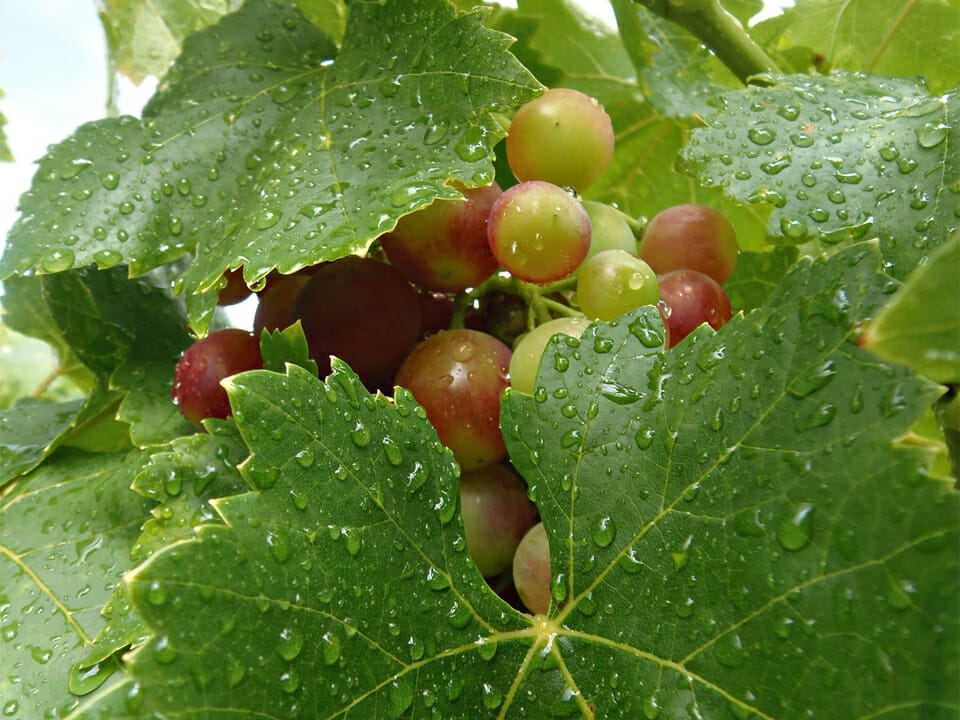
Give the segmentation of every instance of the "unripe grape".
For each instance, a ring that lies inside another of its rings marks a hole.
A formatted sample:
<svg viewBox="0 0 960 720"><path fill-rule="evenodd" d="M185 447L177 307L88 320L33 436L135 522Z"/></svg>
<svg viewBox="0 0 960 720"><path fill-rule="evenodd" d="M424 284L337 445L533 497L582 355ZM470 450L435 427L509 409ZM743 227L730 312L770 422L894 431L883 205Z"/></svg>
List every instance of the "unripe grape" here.
<svg viewBox="0 0 960 720"><path fill-rule="evenodd" d="M510 567L516 549L520 541L535 520L535 510L527 496L526 485L513 470L502 464L495 464L481 469L462 473L460 479L460 494L461 510L468 551L482 574L486 577L495 575Z"/></svg>
<svg viewBox="0 0 960 720"><path fill-rule="evenodd" d="M727 281L733 272L739 250L735 230L723 214L707 205L684 204L667 208L655 216L647 226L639 246L638 254L659 274L681 269L694 270L706 274L721 284Z"/></svg>
<svg viewBox="0 0 960 720"><path fill-rule="evenodd" d="M608 321L613 320L627 312L647 304L653 305L660 299L656 275L646 262L623 250L608 250L598 254L585 263L580 271L577 286L577 296L581 309L588 318Z"/></svg>
<svg viewBox="0 0 960 720"><path fill-rule="evenodd" d="M551 577L551 566L548 541L542 521L533 526L525 535L518 546L513 561L513 574L515 586L522 601L532 613L546 615L549 610L551 599L550 585Z"/></svg>
<svg viewBox="0 0 960 720"><path fill-rule="evenodd" d="M464 200L437 199L431 205L401 218L394 230L382 236L380 242L391 264L409 281L424 289L446 292L457 292L477 285L485 280L497 270L498 266L487 242L487 221L492 205L502 191L495 183L491 186L463 190Z"/></svg>
<svg viewBox="0 0 960 720"><path fill-rule="evenodd" d="M589 319L576 317L566 317L555 319L544 323L522 337L517 344L510 361L510 383L513 390L530 395L534 392L536 377L540 361L548 342L553 335L560 333L578 338L589 324Z"/></svg>
<svg viewBox="0 0 960 720"><path fill-rule="evenodd" d="M712 278L702 273L690 270L681 270L664 274L659 278L662 312L668 333L670 348L675 345L701 324L708 323L714 330L718 330L733 316L729 299L723 288Z"/></svg>
<svg viewBox="0 0 960 720"><path fill-rule="evenodd" d="M258 340L248 332L238 329L223 329L211 333L206 337L195 342L184 352L176 366L174 383L172 389L172 398L185 418L199 427L203 418L224 418L232 414L227 394L220 383L225 378L244 371L263 367Z"/></svg>
<svg viewBox="0 0 960 720"><path fill-rule="evenodd" d="M452 450L457 461L464 470L472 470L496 463L506 457L506 449L499 424L501 392L508 385L507 374L511 352L509 348L494 337L474 330L456 329L437 333L420 342L404 361L397 374L395 384L409 389L423 407L441 442Z"/></svg>
<svg viewBox="0 0 960 720"><path fill-rule="evenodd" d="M617 249L636 254L637 250L637 240L625 214L619 210L605 203L594 201L584 200L583 205L591 221L591 238L590 247L584 263L594 256L603 251Z"/></svg>
<svg viewBox="0 0 960 720"><path fill-rule="evenodd" d="M563 188L540 180L516 184L500 195L492 207L488 222L488 237L490 248L500 265L516 277L533 283L545 283L566 277L576 269L586 256L590 246L591 230L589 217L580 202Z"/></svg>
<svg viewBox="0 0 960 720"><path fill-rule="evenodd" d="M606 169L612 158L615 139L611 119L596 100L578 91L565 88L554 88L520 107L514 116L508 131L506 146L509 165L518 180L543 180L564 187L572 187L581 192L594 183Z"/></svg>

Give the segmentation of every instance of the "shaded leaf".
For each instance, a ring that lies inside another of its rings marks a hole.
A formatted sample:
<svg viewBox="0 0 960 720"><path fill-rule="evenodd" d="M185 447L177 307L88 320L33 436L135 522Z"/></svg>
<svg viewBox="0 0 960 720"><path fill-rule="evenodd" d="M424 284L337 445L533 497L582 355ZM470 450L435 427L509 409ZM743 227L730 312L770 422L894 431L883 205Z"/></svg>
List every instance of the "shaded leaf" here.
<svg viewBox="0 0 960 720"><path fill-rule="evenodd" d="M179 59L144 112L144 122L126 116L87 124L43 158L32 188L21 199L22 216L12 230L0 267L0 277L35 266L47 274L94 262L103 267L125 260L136 275L193 251L196 257L183 278L186 292L214 290L224 269L245 264L244 276L250 285L276 267L284 272L363 250L403 215L439 197L458 197L449 180L475 185L492 181L491 148L504 133L490 113L511 108L530 98L538 85L505 49L510 39L483 27L480 13L457 16L445 0L418 0L406 3L354 2L342 52L331 62L336 49L330 40L289 6L266 0L250 0L241 10L189 38ZM192 322L201 330L207 326L212 299L192 311Z"/></svg>
<svg viewBox="0 0 960 720"><path fill-rule="evenodd" d="M707 184L723 187L725 193L741 201L762 204L772 209L766 232L775 243L798 244L814 240L826 246L863 238L879 237L884 258L894 275L901 279L926 258L960 222L951 207L960 188L960 127L954 119L960 111L960 101L955 93L934 98L913 81L840 73L828 77L786 76L775 78L776 87L747 89L722 95L722 109L706 119L708 127L695 131L683 154L683 167Z"/></svg>
<svg viewBox="0 0 960 720"><path fill-rule="evenodd" d="M0 499L0 668L0 696L5 714L26 720L65 716L78 702L67 689L71 666L88 651L91 640L105 623L98 612L130 564L129 550L146 510L144 499L128 489L142 456L138 454L94 455L71 451L61 453L44 467L14 482ZM69 681L72 688L96 687L118 666L111 661Z"/></svg>
<svg viewBox="0 0 960 720"><path fill-rule="evenodd" d="M749 311L762 305L770 294L779 286L788 269L796 260L800 253L796 248L788 246L775 248L767 252L742 252L738 257L734 272L730 279L723 285L730 298L733 310Z"/></svg>
<svg viewBox="0 0 960 720"><path fill-rule="evenodd" d="M309 347L299 319L295 323L283 329L278 329L274 331L264 330L261 335L260 346L264 369L276 372L284 372L286 363L294 363L315 375L319 375L317 363L309 357Z"/></svg>
<svg viewBox="0 0 960 720"><path fill-rule="evenodd" d="M801 48L811 57L818 55L823 58L819 66L825 71L840 69L903 76L923 76L933 91L943 92L957 82L956 68L960 65L960 5L954 0L797 0L794 6L785 8L782 18L776 19L782 32L774 49L783 52Z"/></svg>
<svg viewBox="0 0 960 720"><path fill-rule="evenodd" d="M884 360L899 363L913 368L923 375L939 382L954 383L960 382L960 280L960 233L957 233L931 256L929 263L916 269L894 296L867 328L862 339L862 344Z"/></svg>

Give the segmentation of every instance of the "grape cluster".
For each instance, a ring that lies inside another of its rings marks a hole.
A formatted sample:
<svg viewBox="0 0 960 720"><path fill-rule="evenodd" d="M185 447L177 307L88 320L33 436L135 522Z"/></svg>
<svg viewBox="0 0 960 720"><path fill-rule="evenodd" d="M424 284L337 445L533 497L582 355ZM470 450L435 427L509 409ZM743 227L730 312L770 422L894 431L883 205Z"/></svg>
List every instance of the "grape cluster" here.
<svg viewBox="0 0 960 720"><path fill-rule="evenodd" d="M516 183L502 191L496 183L480 188L457 187L463 199L441 199L401 219L365 257L348 256L287 275L270 275L260 293L253 334L238 330L216 331L187 349L177 367L173 396L184 416L196 424L205 417L224 417L231 412L220 379L262 365L257 339L264 330L277 330L299 321L322 375L329 373L331 355L345 360L370 390L389 394L396 385L410 390L461 467L461 508L468 549L476 565L495 588L515 590L524 607L537 614L549 611L550 560L547 538L521 478L510 466L499 422L503 389L533 395L538 366L550 338L559 333L578 338L591 320L612 320L643 305L659 305L671 347L703 322L717 329L731 317L730 302L721 286L732 274L738 251L734 228L717 210L696 204L666 208L645 226L607 204L582 200L579 195L599 178L613 157L614 135L609 116L595 100L575 90L553 89L518 110L509 128L505 153ZM221 305L239 301L248 292L239 271L231 270L220 292Z"/></svg>

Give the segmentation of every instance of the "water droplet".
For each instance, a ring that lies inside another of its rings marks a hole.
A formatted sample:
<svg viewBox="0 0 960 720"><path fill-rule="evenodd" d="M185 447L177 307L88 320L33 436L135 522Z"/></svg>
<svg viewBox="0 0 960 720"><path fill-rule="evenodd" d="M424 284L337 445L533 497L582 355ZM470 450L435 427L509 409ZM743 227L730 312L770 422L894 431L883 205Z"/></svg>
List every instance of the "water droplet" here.
<svg viewBox="0 0 960 720"><path fill-rule="evenodd" d="M754 143L758 145L767 145L773 142L776 138L776 132L769 128L761 126L756 126L749 129L747 134L749 139Z"/></svg>
<svg viewBox="0 0 960 720"><path fill-rule="evenodd" d="M655 720L660 716L661 708L657 695L654 694L644 699L642 707L644 716L647 720Z"/></svg>
<svg viewBox="0 0 960 720"><path fill-rule="evenodd" d="M390 684L388 695L388 713L391 718L399 718L406 712L413 703L414 695L414 687L411 680L408 676L404 675Z"/></svg>
<svg viewBox="0 0 960 720"><path fill-rule="evenodd" d="M312 466L315 460L314 454L312 450L307 448L296 453L294 456L298 464L304 468L308 468Z"/></svg>
<svg viewBox="0 0 960 720"><path fill-rule="evenodd" d="M102 185L105 189L112 190L117 188L119 183L119 177L117 173L111 171L101 174L100 179Z"/></svg>
<svg viewBox="0 0 960 720"><path fill-rule="evenodd" d="M280 220L282 216L282 212L278 209L272 208L262 208L256 215L254 219L255 226L259 229L263 230L275 226Z"/></svg>
<svg viewBox="0 0 960 720"><path fill-rule="evenodd" d="M147 599L150 604L159 606L165 603L166 599L166 589L157 581L152 581L149 585L147 592Z"/></svg>
<svg viewBox="0 0 960 720"><path fill-rule="evenodd" d="M293 661L299 654L303 645L303 637L296 631L289 628L284 628L280 634L280 642L277 647L278 654L286 661Z"/></svg>
<svg viewBox="0 0 960 720"><path fill-rule="evenodd" d="M355 425L354 429L350 433L351 440L356 447L360 448L364 448L368 446L371 439L371 435L370 431L362 422L358 420Z"/></svg>
<svg viewBox="0 0 960 720"><path fill-rule="evenodd" d="M45 272L54 273L62 272L72 267L75 257L73 251L67 249L62 250L56 250L43 257L40 262L40 266Z"/></svg>
<svg viewBox="0 0 960 720"><path fill-rule="evenodd" d="M942 123L935 124L927 122L921 128L917 130L917 138L920 145L925 148L932 148L937 146L945 140L951 127Z"/></svg>
<svg viewBox="0 0 960 720"><path fill-rule="evenodd" d="M282 564L287 561L290 555L289 543L285 535L281 530L276 530L268 533L266 537L266 541L271 553L277 562Z"/></svg>
<svg viewBox="0 0 960 720"><path fill-rule="evenodd" d="M797 551L809 544L812 538L814 507L809 503L801 503L788 509L786 516L780 522L777 529L777 537L781 545L786 549L792 551Z"/></svg>
<svg viewBox="0 0 960 720"><path fill-rule="evenodd" d="M599 383L598 389L601 396L619 405L626 405L634 403L641 399L641 394L634 388L622 384L613 380L604 380Z"/></svg>
<svg viewBox="0 0 960 720"><path fill-rule="evenodd" d="M831 359L804 372L791 383L788 389L789 394L796 398L804 398L828 385L837 373L835 361Z"/></svg>
<svg viewBox="0 0 960 720"><path fill-rule="evenodd" d="M482 698L484 706L490 710L494 710L502 704L503 698L501 691L491 684L489 683L484 683L482 687Z"/></svg>
<svg viewBox="0 0 960 720"><path fill-rule="evenodd" d="M601 547L608 547L613 540L616 534L616 526L612 518L605 516L597 520L594 525L592 532L592 537L595 543Z"/></svg>
<svg viewBox="0 0 960 720"><path fill-rule="evenodd" d="M649 448L653 441L656 433L653 427L640 427L635 434L635 440L638 448L642 450Z"/></svg>
<svg viewBox="0 0 960 720"><path fill-rule="evenodd" d="M332 665L339 659L341 652L341 642L337 635L330 633L325 633L321 638L321 654L323 661L326 665Z"/></svg>
<svg viewBox="0 0 960 720"><path fill-rule="evenodd" d="M798 412L796 416L795 428L799 431L804 431L825 426L833 420L837 412L836 406L827 402L823 402L813 410L805 414Z"/></svg>

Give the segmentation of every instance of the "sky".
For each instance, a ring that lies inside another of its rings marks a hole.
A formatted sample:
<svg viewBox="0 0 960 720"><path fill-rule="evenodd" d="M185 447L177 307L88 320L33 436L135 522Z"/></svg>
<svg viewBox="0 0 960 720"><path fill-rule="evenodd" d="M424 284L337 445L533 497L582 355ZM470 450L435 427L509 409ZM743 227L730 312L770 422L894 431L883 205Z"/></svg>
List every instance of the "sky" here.
<svg viewBox="0 0 960 720"><path fill-rule="evenodd" d="M43 155L47 146L66 137L81 123L104 116L107 84L104 37L93 0L0 0L0 87L6 94L0 101L0 110L7 118L6 132L16 163L0 163L0 250L7 232L16 218L17 197L30 187L35 161ZM137 114L153 92L156 81L149 78L139 87L121 77L118 95L120 113ZM612 24L614 15L606 0L577 0L587 9ZM763 14L772 14L789 0L772 0Z"/></svg>

